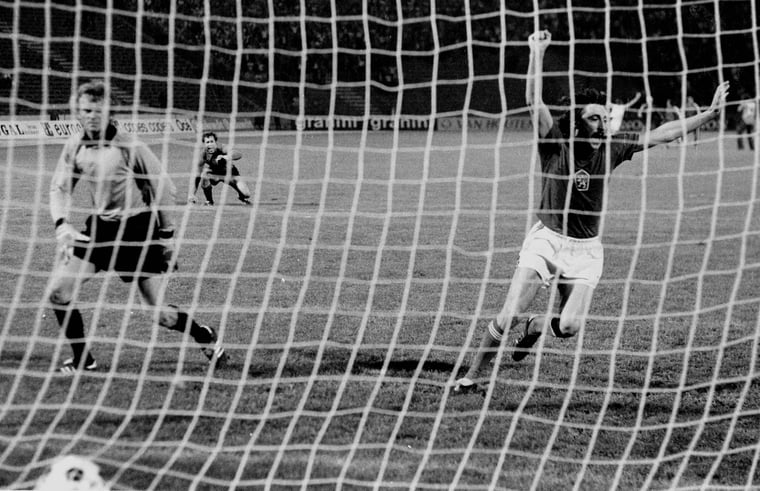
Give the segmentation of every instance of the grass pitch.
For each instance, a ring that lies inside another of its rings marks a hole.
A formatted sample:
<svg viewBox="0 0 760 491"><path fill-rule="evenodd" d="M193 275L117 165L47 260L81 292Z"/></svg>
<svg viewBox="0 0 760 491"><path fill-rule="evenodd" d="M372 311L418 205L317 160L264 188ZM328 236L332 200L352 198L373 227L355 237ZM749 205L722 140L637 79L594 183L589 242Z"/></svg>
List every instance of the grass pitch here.
<svg viewBox="0 0 760 491"><path fill-rule="evenodd" d="M101 370L71 380L53 374L69 351L42 296L53 256L54 236L47 208L47 186L60 146L1 148L0 285L0 392L7 394L0 408L0 488L31 486L49 459L63 452L92 455L115 489L292 489L406 489L564 489L748 487L759 486L758 316L760 265L756 154L737 151L731 137L639 153L612 175L608 213L604 221L605 273L594 299L590 321L579 337L562 341L544 336L541 353L515 365L506 351L489 396L453 396L449 388L471 357L461 347L477 345L486 323L501 306L524 234L533 222L536 185L529 134L472 133L464 143L459 134L389 133L273 135L262 148L259 136L236 139L246 157L237 165L255 192L253 208L239 204L232 189L215 188L217 207L185 206L193 147L187 142L154 145L177 183L180 269L168 282L167 300L190 309L199 320L219 327L232 359L228 366L212 374L196 346L176 333L150 327L152 313L143 308L133 287L108 274L90 281L78 295ZM546 311L548 294L541 294L532 309ZM87 203L80 188L75 204Z"/></svg>

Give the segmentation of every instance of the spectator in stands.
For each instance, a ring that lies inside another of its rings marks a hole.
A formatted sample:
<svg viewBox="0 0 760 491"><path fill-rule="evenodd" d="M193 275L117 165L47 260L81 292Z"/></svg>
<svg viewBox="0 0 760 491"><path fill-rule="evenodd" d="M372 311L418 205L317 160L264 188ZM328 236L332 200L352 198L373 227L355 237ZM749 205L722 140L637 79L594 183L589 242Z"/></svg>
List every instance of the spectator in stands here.
<svg viewBox="0 0 760 491"><path fill-rule="evenodd" d="M739 104L737 108L737 114L738 116L736 125L737 135L737 145L739 150L743 150L743 138L746 133L747 142L750 150L754 150L754 146L755 130L758 117L757 112L757 100L747 98L745 92L743 99Z"/></svg>
<svg viewBox="0 0 760 491"><path fill-rule="evenodd" d="M681 118L681 114L680 108L672 103L671 99L667 99L663 113L663 121L666 123L677 121ZM680 137L674 140L673 142L670 142L665 146L670 148L671 144L676 144L682 142Z"/></svg>
<svg viewBox="0 0 760 491"><path fill-rule="evenodd" d="M637 113L637 117L641 122L643 127L648 127L647 123L649 123L649 126L657 126L661 123L661 118L659 114L655 109L653 99L651 96L647 96L645 102L638 108ZM651 118L651 121L648 121L647 118Z"/></svg>
<svg viewBox="0 0 760 491"><path fill-rule="evenodd" d="M684 105L680 112L683 118L688 118L700 113L701 109L692 96L688 94ZM699 140L700 132L700 128L698 127L686 136L685 140L687 143L690 139L695 146Z"/></svg>
<svg viewBox="0 0 760 491"><path fill-rule="evenodd" d="M13 77L11 73L4 71L0 71L0 90L4 92L8 92L12 89L13 83Z"/></svg>
<svg viewBox="0 0 760 491"><path fill-rule="evenodd" d="M672 103L671 99L667 99L664 110L664 122L670 122L678 120L680 116L680 109Z"/></svg>
<svg viewBox="0 0 760 491"><path fill-rule="evenodd" d="M258 75L255 63L250 60L245 63L245 69L241 75L241 79L245 81L257 81Z"/></svg>

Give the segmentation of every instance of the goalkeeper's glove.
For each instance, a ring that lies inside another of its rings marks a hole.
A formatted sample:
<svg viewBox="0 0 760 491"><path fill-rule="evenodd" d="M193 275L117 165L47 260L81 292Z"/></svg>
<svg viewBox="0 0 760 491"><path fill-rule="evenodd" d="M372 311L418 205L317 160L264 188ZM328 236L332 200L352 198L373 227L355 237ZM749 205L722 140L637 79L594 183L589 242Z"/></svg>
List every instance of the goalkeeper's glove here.
<svg viewBox="0 0 760 491"><path fill-rule="evenodd" d="M73 253L73 246L75 242L90 242L90 237L78 231L70 224L63 219L59 219L56 223L55 233L56 233L57 248L61 258L66 263L71 257Z"/></svg>
<svg viewBox="0 0 760 491"><path fill-rule="evenodd" d="M158 232L159 243L163 248L163 262L161 266L161 270L163 273L175 271L178 269L174 245L174 229L160 229Z"/></svg>
<svg viewBox="0 0 760 491"><path fill-rule="evenodd" d="M197 203L197 199L195 195L189 195L187 200L188 204L193 204Z"/></svg>

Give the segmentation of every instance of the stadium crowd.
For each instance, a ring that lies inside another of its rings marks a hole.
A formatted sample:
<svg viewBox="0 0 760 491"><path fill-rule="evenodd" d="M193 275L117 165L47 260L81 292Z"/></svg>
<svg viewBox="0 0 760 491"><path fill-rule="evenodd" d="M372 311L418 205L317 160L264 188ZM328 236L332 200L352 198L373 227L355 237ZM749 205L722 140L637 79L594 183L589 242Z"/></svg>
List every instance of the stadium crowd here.
<svg viewBox="0 0 760 491"><path fill-rule="evenodd" d="M655 106L663 109L668 98L678 103L689 94L704 107L718 78L716 66L725 66L722 78L732 80L733 101L754 95L754 50L751 1L730 2L730 16L722 3L693 2L646 4L631 0L615 0L604 10L593 0L576 0L569 11L565 0L539 0L537 16L533 0L519 0L503 6L501 0L410 0L398 3L385 0L306 0L302 3L285 0L253 2L186 0L126 0L119 12L139 12L140 25L130 29L135 14L123 15L119 29L114 29L114 40L132 43L129 32L142 32L144 46L175 46L175 75L190 80L200 79L199 59L210 82L222 92L236 85L251 104L240 108L259 107L271 86L278 92L276 111L293 114L299 106L299 89L305 81L309 97L335 86L360 88L368 80L373 81L373 109L388 114L400 85L431 85L433 59L439 71L438 79L465 80L471 75L496 80L503 76L517 84L525 70L523 53L528 34L540 28L554 33L554 50L564 51L560 59L546 61L558 68L567 66L571 54L577 71L584 71L584 64L597 63L586 71L600 73L600 80L614 73L612 98L628 100L637 92L653 96ZM86 10L81 27L86 38L99 39L104 36L98 12ZM375 106L375 92L386 92L389 107ZM163 75L164 60L157 59L156 75ZM128 74L132 68L126 65L115 70ZM0 83L3 94L9 91L7 83ZM97 72L97 65L86 69Z"/></svg>
<svg viewBox="0 0 760 491"><path fill-rule="evenodd" d="M368 76L385 87L398 85L399 49L410 59L430 57L435 50L465 50L470 43L476 49L523 48L528 34L540 27L555 33L555 42L578 45L576 57L584 57L584 46L597 47L609 38L613 70L636 73L644 70L644 54L648 71L671 73L669 77L651 77L655 106L664 107L665 101L659 94L678 98L683 89L681 71L689 70L687 91L695 95L699 104L706 104L717 77L715 72L700 70L718 64L716 46L724 52L722 63L736 62L737 66L731 74L740 87L751 84L752 43L741 42L744 36L738 32L752 15L737 15L736 8L750 8L747 2L732 5L732 16L715 12L713 4L656 5L640 7L637 2L618 0L608 9L600 9L594 1L574 2L572 12L567 11L567 2L559 0L540 0L538 17L533 14L534 1L511 2L507 9L497 0L443 0L435 2L435 13L429 0L411 0L403 2L399 11L396 3L382 0L332 2L328 0L305 1L305 13L301 15L299 2L275 0L271 14L265 2L244 2L240 13L234 0L212 2L207 12L203 0L183 0L176 3L176 15L171 23L169 14L170 3L166 0L146 0L146 20L154 30L167 36L173 25L175 42L190 46L205 46L208 40L214 49L211 76L223 80L233 80L236 56L243 51L241 80L254 86L266 84L269 76L269 52L276 50L274 77L278 82L304 82L318 86L327 86L336 81L351 83L367 79L367 63L372 68ZM614 95L625 98L645 88L640 82ZM716 30L726 33L716 45ZM754 93L754 87L744 87L745 92ZM468 68L462 64L462 75L466 76Z"/></svg>

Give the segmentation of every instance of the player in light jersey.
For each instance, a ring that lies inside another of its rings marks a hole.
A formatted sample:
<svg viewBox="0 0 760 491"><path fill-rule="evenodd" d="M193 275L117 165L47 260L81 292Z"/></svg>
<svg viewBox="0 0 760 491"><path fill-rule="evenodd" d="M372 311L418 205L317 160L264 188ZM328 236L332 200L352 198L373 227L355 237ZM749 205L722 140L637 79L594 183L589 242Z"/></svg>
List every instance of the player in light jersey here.
<svg viewBox="0 0 760 491"><path fill-rule="evenodd" d="M174 222L167 209L175 204L175 187L155 154L143 143L118 131L109 118L109 106L106 86L99 81L82 84L77 93L76 108L84 132L70 138L65 144L50 184L50 212L54 222L59 255L49 283L47 296L52 304L56 317L71 345L73 357L64 361L61 372L69 375L79 370L95 370L98 364L87 346L82 315L73 303L81 285L99 271L114 271L126 282L137 281L140 292L147 305L156 306L161 295L161 275L176 269L173 244ZM204 354L215 364L224 360L226 355L213 328L199 324L176 306L168 305L159 309L158 322L162 327L181 332L187 331L199 343ZM86 221L84 232L80 232L68 222L72 192L79 181L86 186L91 196L92 213Z"/></svg>
<svg viewBox="0 0 760 491"><path fill-rule="evenodd" d="M621 135L610 139L608 114L601 93L589 89L578 94L566 114L555 122L547 105L543 103L541 90L544 53L552 40L548 31L538 31L529 37L530 55L526 91L526 102L535 120L541 169L542 190L537 222L525 238L505 301L497 317L490 322L466 374L458 380L454 389L455 393L479 391L477 383L481 370L496 354L503 339L513 327L522 322L523 328L512 355L515 361L522 360L546 329L559 338L573 337L584 325L594 290L601 276L603 267L603 249L599 235L599 227L604 208L605 186L612 170L643 149L671 141L689 131L718 116L725 101L728 88L728 82L721 83L716 90L712 104L707 110L682 122L678 121L667 123L640 135ZM524 314L539 291L544 286L556 287L560 302L560 312L530 317Z"/></svg>
<svg viewBox="0 0 760 491"><path fill-rule="evenodd" d="M737 109L739 117L737 123L737 143L739 151L744 149L743 140L745 133L747 140L748 146L750 150L754 150L754 136L757 119L757 104L756 100L746 99L741 101Z"/></svg>
<svg viewBox="0 0 760 491"><path fill-rule="evenodd" d="M609 133L612 135L619 133L623 123L626 111L636 104L641 97L641 93L637 92L633 98L626 103L618 102L610 104L608 109L609 117Z"/></svg>
<svg viewBox="0 0 760 491"><path fill-rule="evenodd" d="M250 205L251 193L246 183L241 179L239 170L231 161L241 160L242 156L239 152L226 149L223 145L219 146L217 135L212 132L205 132L202 137L204 148L200 159L194 167L194 174L192 191L188 198L189 203L196 203L195 195L199 184L202 189L205 197L205 205L214 205L213 192L213 186L226 181L238 194L238 200L245 204Z"/></svg>

